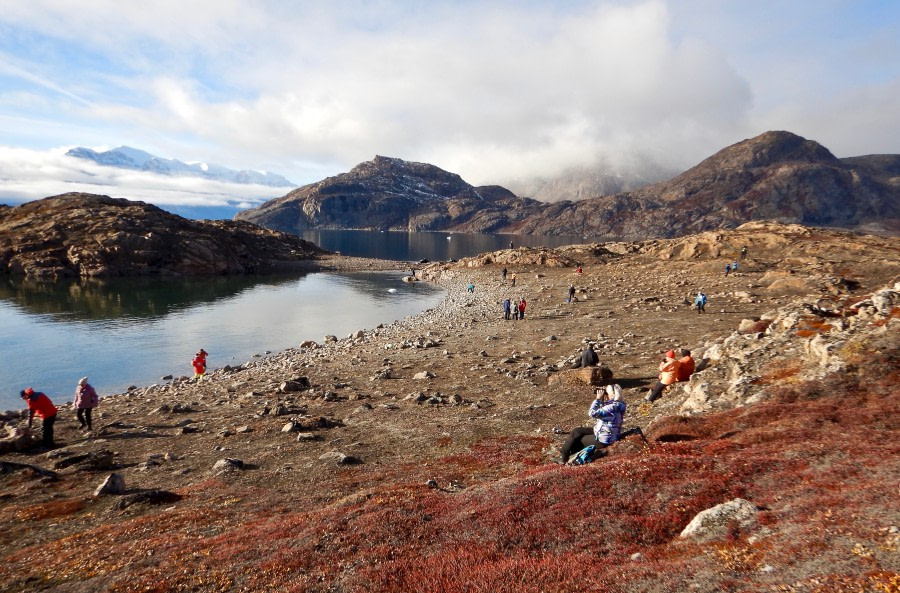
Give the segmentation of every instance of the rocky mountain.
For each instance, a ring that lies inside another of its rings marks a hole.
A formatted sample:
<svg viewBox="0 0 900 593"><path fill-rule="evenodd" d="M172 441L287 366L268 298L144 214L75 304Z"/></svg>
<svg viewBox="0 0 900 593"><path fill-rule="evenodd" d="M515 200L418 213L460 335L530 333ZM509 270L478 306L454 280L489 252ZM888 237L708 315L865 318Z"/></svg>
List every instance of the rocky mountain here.
<svg viewBox="0 0 900 593"><path fill-rule="evenodd" d="M89 194L71 193L30 202L14 207L0 206L0 273L39 279L54 279L63 277L172 276L242 274L308 268L315 257L326 253L314 245L293 235L261 228L245 222L188 220L145 203Z"/></svg>
<svg viewBox="0 0 900 593"><path fill-rule="evenodd" d="M255 184L276 187L292 187L296 185L280 175L274 173L231 169L214 164L202 163L185 163L178 160L160 158L144 151L126 146L121 146L108 151L98 152L88 148L80 147L69 150L66 156L90 160L98 164L127 169L146 171L171 176L189 176L240 184Z"/></svg>
<svg viewBox="0 0 900 593"><path fill-rule="evenodd" d="M430 165L382 157L355 167L352 171L301 188L257 208L239 213L235 218L290 232L311 228L350 228L594 236L630 240L652 237L674 237L707 230L734 228L747 221L760 220L894 232L900 231L900 185L897 174L897 154L838 159L821 145L788 132L768 132L728 147L671 180L628 192L551 204L518 197L502 187L474 188L457 176Z"/></svg>

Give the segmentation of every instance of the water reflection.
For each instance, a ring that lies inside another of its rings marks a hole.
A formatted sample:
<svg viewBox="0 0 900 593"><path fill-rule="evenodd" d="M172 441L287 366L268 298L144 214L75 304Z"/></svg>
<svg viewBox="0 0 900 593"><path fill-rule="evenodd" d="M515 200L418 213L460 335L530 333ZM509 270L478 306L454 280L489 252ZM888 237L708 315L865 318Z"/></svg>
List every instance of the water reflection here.
<svg viewBox="0 0 900 593"><path fill-rule="evenodd" d="M276 286L296 282L305 275L293 275L261 277L216 277L197 279L116 278L78 281L40 282L0 276L0 301L6 301L30 314L48 315L70 320L92 320L134 318L157 318L202 303L210 303L237 295L244 291L260 285Z"/></svg>
<svg viewBox="0 0 900 593"><path fill-rule="evenodd" d="M168 374L189 374L189 360L200 346L209 351L211 368L246 362L254 353L295 347L306 338L321 341L325 334L345 336L355 330L375 327L433 307L442 300L442 291L426 283L403 283L401 272L363 272L350 274L316 273L269 277L208 278L193 280L117 279L100 282L33 283L4 279L0 286L0 410L17 407L22 402L14 395L26 385L33 385L61 401L68 400L79 376L88 375L102 393L120 392L132 384L151 384Z"/></svg>

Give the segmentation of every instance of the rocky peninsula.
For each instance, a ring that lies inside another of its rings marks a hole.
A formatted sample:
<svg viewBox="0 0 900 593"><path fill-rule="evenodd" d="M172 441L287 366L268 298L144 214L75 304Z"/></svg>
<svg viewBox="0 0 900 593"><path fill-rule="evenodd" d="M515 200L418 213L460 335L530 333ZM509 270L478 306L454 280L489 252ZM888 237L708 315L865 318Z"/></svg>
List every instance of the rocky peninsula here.
<svg viewBox="0 0 900 593"><path fill-rule="evenodd" d="M101 398L93 434L79 433L72 407L62 405L56 433L63 447L49 451L34 449L16 414L4 415L6 453L0 456L0 591L517 591L785 591L895 591L900 578L900 521L895 500L900 447L896 386L900 375L900 245L897 240L798 226L761 222L676 239L502 250L455 262L419 266L414 281L437 282L448 289L443 305L389 325L331 337L233 367L215 367L201 383L182 377ZM572 427L590 425L585 413L593 397L592 373L571 368L576 356L589 341L626 391L626 427L643 430L610 447L604 458L583 467L556 464L558 447ZM699 363L696 374L651 405L643 400L664 350L688 347ZM504 321L500 303L505 297L527 299L525 320ZM710 296L704 315L689 306L698 289ZM724 275L724 264L735 261L738 271ZM565 302L571 285L577 298Z"/></svg>

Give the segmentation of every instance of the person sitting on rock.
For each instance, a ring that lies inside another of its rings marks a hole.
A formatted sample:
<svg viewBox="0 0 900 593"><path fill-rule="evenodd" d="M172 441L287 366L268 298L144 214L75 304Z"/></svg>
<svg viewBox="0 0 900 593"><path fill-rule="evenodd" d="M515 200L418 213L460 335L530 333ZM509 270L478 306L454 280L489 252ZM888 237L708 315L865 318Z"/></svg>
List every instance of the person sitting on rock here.
<svg viewBox="0 0 900 593"><path fill-rule="evenodd" d="M591 341L584 349L581 353L580 358L575 363L574 368L582 368L595 366L599 364L599 357L593 348L593 344Z"/></svg>
<svg viewBox="0 0 900 593"><path fill-rule="evenodd" d="M54 435L54 426L57 414L57 409L47 395L41 392L36 392L32 387L28 387L20 392L20 395L26 403L28 407L28 428L31 429L35 415L39 416L42 420L42 441L44 446L48 448L55 448Z"/></svg>
<svg viewBox="0 0 900 593"><path fill-rule="evenodd" d="M646 401L651 403L660 398L665 388L673 384L677 381L679 363L673 350L670 350L665 353L665 358L659 367L659 379L646 397Z"/></svg>
<svg viewBox="0 0 900 593"><path fill-rule="evenodd" d="M205 375L207 366L206 357L208 353L205 350L201 349L196 355L192 362L192 365L195 373L193 378L200 382Z"/></svg>
<svg viewBox="0 0 900 593"><path fill-rule="evenodd" d="M626 404L622 399L622 389L617 383L596 390L595 398L588 411L589 416L597 420L594 427L578 427L572 430L561 449L560 456L561 463L566 463L571 455L586 447L593 445L598 448L605 448L618 440L626 411Z"/></svg>
<svg viewBox="0 0 900 593"><path fill-rule="evenodd" d="M678 352L680 357L678 360L679 365L678 368L677 381L680 382L688 381L694 372L696 367L695 360L692 358L690 350L686 349L682 349Z"/></svg>

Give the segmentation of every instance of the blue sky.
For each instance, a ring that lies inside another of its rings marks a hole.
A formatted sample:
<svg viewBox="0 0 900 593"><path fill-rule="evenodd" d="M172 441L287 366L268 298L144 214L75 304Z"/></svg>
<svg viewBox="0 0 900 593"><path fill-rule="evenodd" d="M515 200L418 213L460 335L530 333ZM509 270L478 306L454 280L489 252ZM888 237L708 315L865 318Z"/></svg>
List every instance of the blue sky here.
<svg viewBox="0 0 900 593"><path fill-rule="evenodd" d="M206 161L234 168L274 171L302 185L344 171L379 154L435 164L475 184L513 184L537 176L551 177L571 167L600 166L615 171L649 161L682 171L727 145L772 129L788 130L822 143L839 157L900 151L900 2L726 0L552 1L232 1L0 0L0 201L16 202L76 189L167 204L196 205L249 204L282 193L255 187L237 188L92 168L61 155L70 147L112 148L124 144L181 161Z"/></svg>

